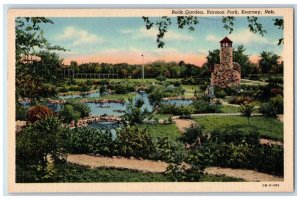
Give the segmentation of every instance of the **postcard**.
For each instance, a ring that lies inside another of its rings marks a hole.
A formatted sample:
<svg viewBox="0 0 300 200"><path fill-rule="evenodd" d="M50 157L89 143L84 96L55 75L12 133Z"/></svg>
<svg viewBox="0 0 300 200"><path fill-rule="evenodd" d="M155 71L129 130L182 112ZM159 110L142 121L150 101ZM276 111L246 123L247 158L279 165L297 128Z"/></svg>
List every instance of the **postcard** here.
<svg viewBox="0 0 300 200"><path fill-rule="evenodd" d="M294 188L294 31L293 8L285 7L277 8L174 8L168 9L9 9L8 14L8 111L8 188L10 193L67 192L292 192Z"/></svg>

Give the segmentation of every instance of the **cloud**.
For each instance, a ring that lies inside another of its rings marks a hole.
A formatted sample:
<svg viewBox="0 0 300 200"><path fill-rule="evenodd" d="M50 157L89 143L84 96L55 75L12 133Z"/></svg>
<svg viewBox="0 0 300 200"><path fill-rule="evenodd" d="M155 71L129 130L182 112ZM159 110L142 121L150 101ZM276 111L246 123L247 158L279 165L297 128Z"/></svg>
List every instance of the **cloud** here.
<svg viewBox="0 0 300 200"><path fill-rule="evenodd" d="M134 32L135 31L128 29L124 29L126 30L121 30L120 33L125 34L130 34Z"/></svg>
<svg viewBox="0 0 300 200"><path fill-rule="evenodd" d="M164 40L169 41L175 40L186 41L190 41L194 40L194 37L188 33L182 33L176 32L172 30L168 30L165 34L164 36ZM150 38L154 39L157 37L158 31L158 30L153 28L148 30L144 28L141 28L135 32L137 34L133 35L137 38ZM134 32L135 31L131 32L134 33Z"/></svg>
<svg viewBox="0 0 300 200"><path fill-rule="evenodd" d="M221 39L214 35L208 35L204 38L208 41L210 41L214 42L219 40Z"/></svg>
<svg viewBox="0 0 300 200"><path fill-rule="evenodd" d="M227 35L235 44L251 45L264 44L274 45L274 41L268 40L270 39L266 36L268 35L262 36L258 34L255 34L251 32L247 29L241 29L243 30L238 30L231 33L233 34ZM210 34L205 37L205 38L207 41L214 42L219 42L225 36L221 36L212 34Z"/></svg>
<svg viewBox="0 0 300 200"><path fill-rule="evenodd" d="M77 47L83 45L88 45L99 44L103 42L104 40L102 37L97 35L81 29L77 27L69 26L64 29L63 32L57 35L56 38L59 41L64 41L69 42L69 46L72 47Z"/></svg>

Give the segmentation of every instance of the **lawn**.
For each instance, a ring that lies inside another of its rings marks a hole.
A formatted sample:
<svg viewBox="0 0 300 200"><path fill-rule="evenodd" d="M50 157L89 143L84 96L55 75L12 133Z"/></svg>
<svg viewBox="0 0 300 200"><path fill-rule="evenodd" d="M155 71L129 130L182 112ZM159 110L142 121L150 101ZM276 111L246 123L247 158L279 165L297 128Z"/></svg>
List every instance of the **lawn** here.
<svg viewBox="0 0 300 200"><path fill-rule="evenodd" d="M222 113L239 113L239 107L228 105L222 105L221 110Z"/></svg>
<svg viewBox="0 0 300 200"><path fill-rule="evenodd" d="M169 119L171 115L167 114L163 114L157 113L153 115L153 118L157 118L161 120L168 120Z"/></svg>
<svg viewBox="0 0 300 200"><path fill-rule="evenodd" d="M171 182L171 178L161 173L152 173L140 172L131 170L123 169L101 168L92 169L87 167L71 164L61 164L56 167L57 173L48 180L39 180L31 175L35 173L32 171L24 171L24 169L17 167L16 182L19 183L47 182L66 182L70 183L104 182ZM223 176L209 175L204 175L200 181L207 182L224 182L243 181L243 180L230 177Z"/></svg>
<svg viewBox="0 0 300 200"><path fill-rule="evenodd" d="M125 79L127 78L119 79L83 79L75 78L76 82L86 82L88 80L94 81L109 80L111 82L136 82L141 83L146 82L144 83L151 82L149 83L156 82L160 82L157 80L152 78L148 79L147 78L145 79ZM182 79L179 78L176 78L172 79L166 79L166 81L177 81Z"/></svg>
<svg viewBox="0 0 300 200"><path fill-rule="evenodd" d="M283 123L278 120L274 118L270 118L261 116L254 116L250 118L250 124L256 126L258 129L261 136L265 138L270 138L275 140L279 140L283 141ZM246 127L248 123L248 122L246 117L242 116L203 116L199 117L195 117L194 120L200 125L204 126L208 131L230 125L236 125L245 124Z"/></svg>
<svg viewBox="0 0 300 200"><path fill-rule="evenodd" d="M176 140L181 135L178 129L175 124L157 124L153 125L144 125L142 126L147 127L147 129L153 138L154 137L169 137L169 139L174 140Z"/></svg>
<svg viewBox="0 0 300 200"><path fill-rule="evenodd" d="M199 86L197 85L182 85L182 87L185 91L185 94L183 94L187 97L193 97L195 93L196 90L198 93L199 89Z"/></svg>
<svg viewBox="0 0 300 200"><path fill-rule="evenodd" d="M267 85L268 83L263 81L251 80L245 79L241 79L241 84L244 85Z"/></svg>

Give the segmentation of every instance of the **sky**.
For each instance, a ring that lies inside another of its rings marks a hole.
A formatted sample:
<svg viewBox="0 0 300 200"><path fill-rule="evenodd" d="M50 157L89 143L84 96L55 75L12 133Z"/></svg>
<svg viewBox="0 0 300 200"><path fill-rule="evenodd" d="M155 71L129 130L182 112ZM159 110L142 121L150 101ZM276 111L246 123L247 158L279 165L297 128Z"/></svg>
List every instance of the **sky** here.
<svg viewBox="0 0 300 200"><path fill-rule="evenodd" d="M175 24L176 18L172 18L173 23L169 28L164 38L165 44L164 48L157 48L156 35L158 32L156 26L149 30L145 29L145 24L141 17L94 17L92 18L50 18L55 24L44 24L41 26L44 31L45 36L51 44L61 46L69 50L65 52L58 52L63 59L65 64L69 64L73 59L79 63L98 62L117 63L126 62L130 64L138 64L147 63L159 60L180 62L182 60L187 63L191 63L200 66L205 62L209 50L218 49L220 46L219 41L228 36L233 42L233 47L240 45L244 45L246 49L246 54L249 55L251 61L256 62L261 51L271 51L279 55L282 55L282 46L277 45L278 39L282 37L282 30L278 30L273 24L273 17L259 17L259 22L262 23L267 32L264 37L251 33L248 29L248 25L246 17L237 17L235 22L234 31L230 34L224 29L221 17L212 17L198 18L200 23L195 26L195 31L190 32L186 29L178 29ZM151 20L155 21L158 18L152 17ZM142 60L142 54L144 55Z"/></svg>

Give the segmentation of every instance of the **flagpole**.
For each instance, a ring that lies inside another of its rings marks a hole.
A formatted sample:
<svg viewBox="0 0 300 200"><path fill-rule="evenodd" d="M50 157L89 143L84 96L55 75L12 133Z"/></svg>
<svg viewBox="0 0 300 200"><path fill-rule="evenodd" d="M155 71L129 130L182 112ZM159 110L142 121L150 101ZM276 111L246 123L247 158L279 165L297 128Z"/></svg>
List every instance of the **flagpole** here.
<svg viewBox="0 0 300 200"><path fill-rule="evenodd" d="M144 67L143 54L141 55L142 57L142 78L144 81Z"/></svg>

